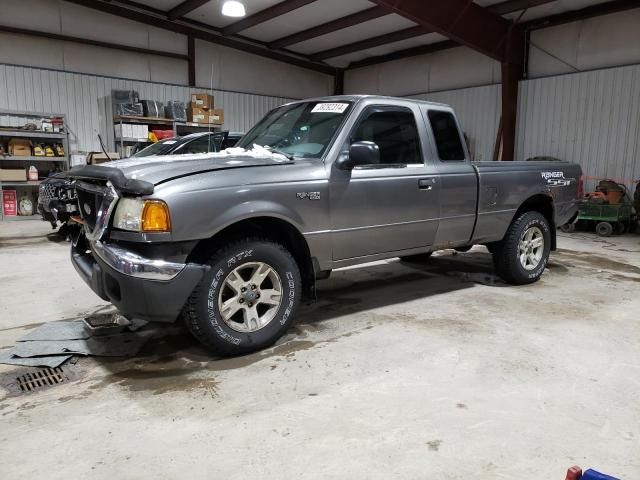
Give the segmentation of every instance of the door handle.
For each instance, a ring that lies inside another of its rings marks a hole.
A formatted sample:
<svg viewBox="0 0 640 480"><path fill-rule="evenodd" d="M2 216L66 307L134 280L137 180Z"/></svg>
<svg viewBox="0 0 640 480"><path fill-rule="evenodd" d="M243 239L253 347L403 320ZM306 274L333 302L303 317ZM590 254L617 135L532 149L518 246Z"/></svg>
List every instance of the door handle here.
<svg viewBox="0 0 640 480"><path fill-rule="evenodd" d="M427 178L425 179L419 179L418 184L420 190L432 190L433 186L435 182L435 179Z"/></svg>

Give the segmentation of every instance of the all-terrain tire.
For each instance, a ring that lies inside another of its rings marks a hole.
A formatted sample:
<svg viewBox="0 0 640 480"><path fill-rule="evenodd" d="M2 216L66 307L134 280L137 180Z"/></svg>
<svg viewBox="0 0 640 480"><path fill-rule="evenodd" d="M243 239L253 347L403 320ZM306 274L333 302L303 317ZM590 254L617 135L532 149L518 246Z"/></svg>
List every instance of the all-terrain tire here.
<svg viewBox="0 0 640 480"><path fill-rule="evenodd" d="M285 247L270 240L255 238L247 238L229 244L215 252L209 260L210 269L188 299L183 315L186 326L196 339L214 353L225 356L247 354L268 347L277 341L291 325L300 302L302 291L302 283L299 269L293 257ZM237 331L238 324L230 320L225 321L219 306L219 298L228 292L220 292L225 288L225 280L233 272L245 265L249 266L258 263L264 263L275 271L281 284L281 296L279 305L275 308L275 315L268 323L255 331Z"/></svg>
<svg viewBox="0 0 640 480"><path fill-rule="evenodd" d="M546 267L549 257L551 242L551 233L549 223L543 215L537 212L524 212L512 222L499 246L494 249L493 256L494 266L497 274L506 282L516 285L520 285L532 283L538 280ZM543 241L542 256L535 268L528 270L523 265L520 258L520 245L526 233L531 229L537 227L542 234Z"/></svg>

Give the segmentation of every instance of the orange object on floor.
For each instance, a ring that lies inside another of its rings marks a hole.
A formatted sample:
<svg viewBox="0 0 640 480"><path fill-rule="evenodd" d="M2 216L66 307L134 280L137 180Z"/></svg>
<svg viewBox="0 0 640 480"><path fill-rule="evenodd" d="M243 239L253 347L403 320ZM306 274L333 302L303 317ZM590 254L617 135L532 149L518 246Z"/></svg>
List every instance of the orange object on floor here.
<svg viewBox="0 0 640 480"><path fill-rule="evenodd" d="M568 469L565 479L566 480L579 480L582 476L582 471L580 467L576 466L573 466Z"/></svg>

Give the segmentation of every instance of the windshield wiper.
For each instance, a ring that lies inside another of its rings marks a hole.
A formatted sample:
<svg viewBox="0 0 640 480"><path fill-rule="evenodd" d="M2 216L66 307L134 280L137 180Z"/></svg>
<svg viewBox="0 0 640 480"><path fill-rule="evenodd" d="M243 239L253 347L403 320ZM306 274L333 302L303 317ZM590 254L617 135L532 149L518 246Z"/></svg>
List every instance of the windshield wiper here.
<svg viewBox="0 0 640 480"><path fill-rule="evenodd" d="M294 155L290 153L285 152L267 145L267 146L262 147L273 153L279 154L285 157L289 160L294 160Z"/></svg>

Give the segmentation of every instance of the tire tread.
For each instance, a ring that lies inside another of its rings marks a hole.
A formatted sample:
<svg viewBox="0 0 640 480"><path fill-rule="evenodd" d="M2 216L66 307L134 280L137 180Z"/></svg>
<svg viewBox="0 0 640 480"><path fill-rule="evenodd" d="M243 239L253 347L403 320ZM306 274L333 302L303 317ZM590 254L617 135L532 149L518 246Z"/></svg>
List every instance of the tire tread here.
<svg viewBox="0 0 640 480"><path fill-rule="evenodd" d="M199 284L190 295L183 311L183 320L188 330L196 339L213 352L226 356L241 353L235 348L224 348L219 342L212 342L210 337L203 331L199 324L198 317L198 308L202 294L201 289L203 285ZM270 239L254 236L237 239L216 250L209 258L207 263L212 266L221 258L249 243L256 242L269 244L279 250L283 255L287 256L292 263L297 266L295 260L289 251L282 245Z"/></svg>

